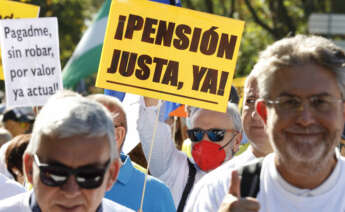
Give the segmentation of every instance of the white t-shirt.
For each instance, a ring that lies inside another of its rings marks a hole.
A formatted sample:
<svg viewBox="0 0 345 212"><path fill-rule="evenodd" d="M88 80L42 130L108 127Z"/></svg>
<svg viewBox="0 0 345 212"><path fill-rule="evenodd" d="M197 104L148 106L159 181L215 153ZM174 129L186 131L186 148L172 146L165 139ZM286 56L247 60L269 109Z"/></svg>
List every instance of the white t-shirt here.
<svg viewBox="0 0 345 212"><path fill-rule="evenodd" d="M184 210L185 212L208 211L217 211L219 207L222 202L224 197L229 191L230 179L231 171L235 168L243 165L257 158L253 155L251 146L249 146L247 150L238 156L235 157L213 171L205 175L194 187L190 195L187 203Z"/></svg>
<svg viewBox="0 0 345 212"><path fill-rule="evenodd" d="M3 175L1 173L0 176L0 200L16 195L22 193L26 191L24 187L20 184L13 180L9 179Z"/></svg>
<svg viewBox="0 0 345 212"><path fill-rule="evenodd" d="M332 173L323 184L312 190L296 188L288 183L281 177L276 168L274 162L274 153L267 156L263 162L260 178L260 189L257 198L260 203L260 212L335 212L345 212L345 180L343 180L345 173L345 160L336 152L338 161ZM231 172L234 168L232 163L237 159L231 161L207 175L197 184L192 193L184 211L190 212L199 211L217 211L224 197L228 192L230 186Z"/></svg>
<svg viewBox="0 0 345 212"><path fill-rule="evenodd" d="M260 177L260 189L257 198L260 203L260 212L292 212L290 211L299 212L345 212L345 182L344 178L345 174L345 162L343 157L338 156L338 160L336 166L329 177L318 187L312 190L306 189L299 189L287 183L279 174L274 163L274 154L270 154L264 159Z"/></svg>
<svg viewBox="0 0 345 212"><path fill-rule="evenodd" d="M30 196L32 192L33 191L29 191L6 199L0 201L0 212L32 212L29 203ZM103 212L134 212L134 211L126 207L112 201L105 198L103 198L102 202Z"/></svg>

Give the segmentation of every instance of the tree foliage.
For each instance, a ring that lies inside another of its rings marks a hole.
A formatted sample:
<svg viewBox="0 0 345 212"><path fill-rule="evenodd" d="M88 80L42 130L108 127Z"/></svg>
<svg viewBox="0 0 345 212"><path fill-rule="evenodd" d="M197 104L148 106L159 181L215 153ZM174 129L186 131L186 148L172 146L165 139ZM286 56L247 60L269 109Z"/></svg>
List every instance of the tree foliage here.
<svg viewBox="0 0 345 212"><path fill-rule="evenodd" d="M300 33L308 33L307 28L308 17L313 13L345 13L345 5L343 0L181 0L183 7L237 19L245 20L245 28L241 43L235 76L243 76L248 74L251 70L256 61L259 52L274 41L284 37ZM57 16L59 23L60 51L62 68L72 54L82 35L86 27L86 23L92 19L92 14L95 14L104 1L96 0L15 0L40 6L40 17L44 17Z"/></svg>
<svg viewBox="0 0 345 212"><path fill-rule="evenodd" d="M247 75L251 70L256 61L259 52L265 48L269 44L284 37L294 35L300 33L307 34L307 24L309 16L313 13L328 13L332 12L341 13L345 13L345 6L342 0L184 0L182 2L184 7L192 9L220 15L245 21L245 30L242 38L236 73L235 76L240 76Z"/></svg>
<svg viewBox="0 0 345 212"><path fill-rule="evenodd" d="M92 14L96 13L97 10L104 1L90 0L15 0L17 1L31 4L40 6L40 12L39 17L58 17L59 33L60 54L61 64L62 68L72 54L76 46L80 40L84 30L86 29L85 23L92 18Z"/></svg>

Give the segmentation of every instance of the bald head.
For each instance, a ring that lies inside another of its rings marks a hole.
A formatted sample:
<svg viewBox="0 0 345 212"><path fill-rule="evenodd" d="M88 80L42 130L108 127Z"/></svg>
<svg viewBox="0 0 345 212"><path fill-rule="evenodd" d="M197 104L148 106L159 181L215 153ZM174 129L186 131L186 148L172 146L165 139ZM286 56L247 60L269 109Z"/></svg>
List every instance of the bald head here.
<svg viewBox="0 0 345 212"><path fill-rule="evenodd" d="M108 109L112 116L115 129L116 128L123 128L124 130L123 136L117 136L117 141L121 149L123 142L124 142L127 131L127 121L126 114L122 106L120 101L115 97L110 96L102 94L92 94L94 95L90 95L87 97L93 100L94 100L103 105Z"/></svg>
<svg viewBox="0 0 345 212"><path fill-rule="evenodd" d="M127 120L125 112L122 106L120 101L115 97L110 96L102 94L94 94L87 97L100 103L106 107L110 112L112 115L115 126L121 126L125 128L125 129L127 133Z"/></svg>

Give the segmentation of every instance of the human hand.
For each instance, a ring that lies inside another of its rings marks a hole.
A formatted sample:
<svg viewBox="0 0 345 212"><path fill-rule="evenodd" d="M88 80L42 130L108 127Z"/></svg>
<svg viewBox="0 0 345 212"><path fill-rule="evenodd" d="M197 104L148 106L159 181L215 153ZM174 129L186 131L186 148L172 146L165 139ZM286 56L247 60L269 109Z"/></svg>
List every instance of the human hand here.
<svg viewBox="0 0 345 212"><path fill-rule="evenodd" d="M159 101L160 100L152 98L146 97L144 97L145 106L147 107L154 106L158 105Z"/></svg>
<svg viewBox="0 0 345 212"><path fill-rule="evenodd" d="M260 205L257 199L250 197L241 198L240 187L241 181L238 173L235 169L231 174L231 180L230 184L229 193L225 196L221 205L218 211L219 212L258 212L260 208Z"/></svg>

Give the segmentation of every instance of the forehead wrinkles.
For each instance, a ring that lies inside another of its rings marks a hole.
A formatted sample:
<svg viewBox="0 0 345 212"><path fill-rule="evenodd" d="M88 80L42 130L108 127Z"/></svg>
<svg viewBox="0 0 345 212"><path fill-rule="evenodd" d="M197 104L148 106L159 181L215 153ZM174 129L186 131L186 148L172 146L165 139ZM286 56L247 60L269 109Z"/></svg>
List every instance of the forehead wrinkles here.
<svg viewBox="0 0 345 212"><path fill-rule="evenodd" d="M232 123L232 119L231 116L226 113L217 112L203 109L199 109L196 113L195 112L191 118L192 123L194 126L199 125L205 125L203 124L210 125L216 125L212 127L214 127L218 125L222 126L222 122L228 122L229 124Z"/></svg>
<svg viewBox="0 0 345 212"><path fill-rule="evenodd" d="M248 89L246 93L246 97L253 97L257 98L258 96L258 94L257 89L253 88L249 88L251 89Z"/></svg>
<svg viewBox="0 0 345 212"><path fill-rule="evenodd" d="M258 86L257 82L255 78L252 78L246 85L244 89L244 96L245 98L252 97L258 98Z"/></svg>
<svg viewBox="0 0 345 212"><path fill-rule="evenodd" d="M335 74L327 69L317 64L306 64L302 65L298 65L277 70L272 74L271 81L268 85L269 95L280 95L283 93L287 93L292 95L305 96L305 97L317 95L324 93L328 93L331 95L340 94L340 91ZM275 91L279 90L279 93L275 92ZM304 79L308 78L308 80Z"/></svg>

